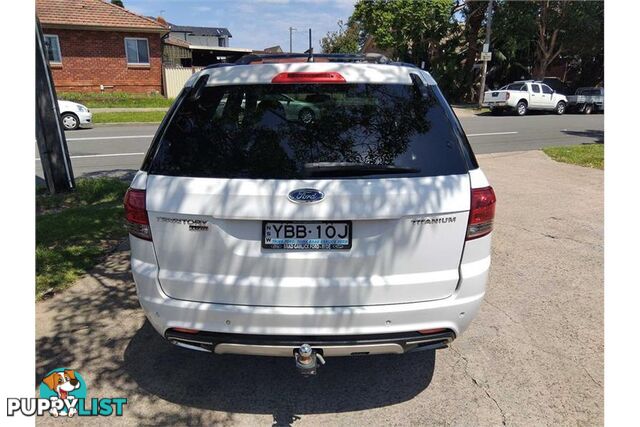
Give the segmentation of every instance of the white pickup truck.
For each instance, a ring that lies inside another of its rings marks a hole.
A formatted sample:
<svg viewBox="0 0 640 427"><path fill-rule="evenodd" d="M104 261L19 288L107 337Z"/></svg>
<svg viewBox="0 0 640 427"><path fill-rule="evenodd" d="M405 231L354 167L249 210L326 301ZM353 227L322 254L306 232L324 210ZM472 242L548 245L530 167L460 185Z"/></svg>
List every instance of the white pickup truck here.
<svg viewBox="0 0 640 427"><path fill-rule="evenodd" d="M556 92L547 85L541 82L530 80L528 81L517 81L503 87L499 90L485 92L483 106L489 107L492 113L497 115L507 110L515 111L518 116L525 116L528 110L541 110L554 111L560 115L565 112L567 105L567 98L563 95Z"/></svg>

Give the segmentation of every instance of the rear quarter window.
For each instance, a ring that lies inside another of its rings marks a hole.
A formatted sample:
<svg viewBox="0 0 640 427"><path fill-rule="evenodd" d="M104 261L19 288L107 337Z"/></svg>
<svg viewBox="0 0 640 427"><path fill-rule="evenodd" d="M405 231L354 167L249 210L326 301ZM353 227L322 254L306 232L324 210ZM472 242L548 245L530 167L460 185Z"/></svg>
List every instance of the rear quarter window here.
<svg viewBox="0 0 640 427"><path fill-rule="evenodd" d="M268 85L241 85L205 87L197 98L185 97L168 123L147 163L150 174L177 176L221 178L291 179L313 178L318 179L447 175L468 173L468 159L462 154L466 147L445 109L444 100L429 86L390 84L272 84ZM318 174L318 166L334 165ZM359 165L358 170L340 165ZM375 166L368 170L367 165Z"/></svg>

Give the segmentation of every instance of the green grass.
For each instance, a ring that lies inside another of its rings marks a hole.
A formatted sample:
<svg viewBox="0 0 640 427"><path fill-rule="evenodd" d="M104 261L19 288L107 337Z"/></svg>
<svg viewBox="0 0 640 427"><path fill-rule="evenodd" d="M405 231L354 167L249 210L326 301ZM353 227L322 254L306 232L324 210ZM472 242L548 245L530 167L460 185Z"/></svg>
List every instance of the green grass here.
<svg viewBox="0 0 640 427"><path fill-rule="evenodd" d="M140 108L169 107L172 103L174 99L168 99L158 94L132 94L121 92L99 93L84 93L62 92L58 94L58 98L61 99L80 103L90 108Z"/></svg>
<svg viewBox="0 0 640 427"><path fill-rule="evenodd" d="M128 184L115 178L78 179L76 191L63 195L52 195L44 194L42 188L36 196L36 298L40 298L46 293L62 290L90 269L119 241L125 237L127 233L124 225L122 201Z"/></svg>
<svg viewBox="0 0 640 427"><path fill-rule="evenodd" d="M135 122L160 122L165 116L166 112L162 111L149 111L145 112L121 112L99 113L93 113L93 123L112 123Z"/></svg>
<svg viewBox="0 0 640 427"><path fill-rule="evenodd" d="M567 163L593 168L604 169L604 144L583 144L585 145L580 145L557 147L551 147L543 148L543 150L548 156L557 161Z"/></svg>

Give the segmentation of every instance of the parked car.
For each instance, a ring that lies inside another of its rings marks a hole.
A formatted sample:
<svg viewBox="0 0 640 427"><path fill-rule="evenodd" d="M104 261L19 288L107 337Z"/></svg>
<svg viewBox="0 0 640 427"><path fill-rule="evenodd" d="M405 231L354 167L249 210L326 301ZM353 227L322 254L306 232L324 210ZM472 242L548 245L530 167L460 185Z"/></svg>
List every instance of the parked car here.
<svg viewBox="0 0 640 427"><path fill-rule="evenodd" d="M279 112L289 120L298 121L307 124L312 123L320 111L317 105L327 100L312 94L306 96L305 100L295 99L285 94L270 94L255 103L258 109L270 108ZM219 117L222 115L228 98L224 97L220 102L215 113ZM242 100L240 107L244 112L246 100Z"/></svg>
<svg viewBox="0 0 640 427"><path fill-rule="evenodd" d="M586 87L577 89L575 94L566 98L568 98L568 105L571 110L586 114L590 114L593 112L597 112L604 111L604 88L598 87Z"/></svg>
<svg viewBox="0 0 640 427"><path fill-rule="evenodd" d="M303 123L308 124L314 121L320 110L317 105L323 101L319 100L314 100L313 98L302 101L298 99L295 99L285 94L275 94L268 99L274 99L280 103L286 116L289 120L298 120Z"/></svg>
<svg viewBox="0 0 640 427"><path fill-rule="evenodd" d="M302 62L294 55L270 64L268 54L256 62L205 68L190 79L159 128L142 165L134 177L124 201L131 246L131 266L141 307L158 333L177 346L208 352L292 357L302 373L311 373L325 357L404 353L445 347L466 329L478 311L485 292L490 264L495 194L477 162L461 125L429 72L404 64L365 62L366 56L315 55L325 61ZM317 114L311 126L261 105L280 98L316 99Z"/></svg>
<svg viewBox="0 0 640 427"><path fill-rule="evenodd" d="M62 123L65 130L75 130L79 128L90 128L93 126L92 121L92 112L85 106L75 102L62 100L58 100L58 104L61 116Z"/></svg>
<svg viewBox="0 0 640 427"><path fill-rule="evenodd" d="M514 111L518 116L525 116L528 110L533 110L554 111L560 115L565 112L567 105L567 98L563 95L557 93L547 85L543 83L530 80L532 81L518 81L510 84L496 91L489 91L485 92L483 105L489 107L493 114L500 114L506 111Z"/></svg>

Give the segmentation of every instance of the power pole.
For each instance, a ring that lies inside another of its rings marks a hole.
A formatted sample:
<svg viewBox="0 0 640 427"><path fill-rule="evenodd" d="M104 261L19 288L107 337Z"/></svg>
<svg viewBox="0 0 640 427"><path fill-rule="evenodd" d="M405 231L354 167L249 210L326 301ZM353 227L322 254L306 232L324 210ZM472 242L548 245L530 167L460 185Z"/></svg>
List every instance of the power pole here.
<svg viewBox="0 0 640 427"><path fill-rule="evenodd" d="M479 108L482 108L486 81L487 65L490 60L491 55L490 54L491 26L492 22L493 10L493 0L489 0L486 15L486 29L485 40L481 56L482 68L481 81L478 94L478 100Z"/></svg>
<svg viewBox="0 0 640 427"><path fill-rule="evenodd" d="M289 53L292 53L292 32L298 30L294 27L289 26L290 45Z"/></svg>
<svg viewBox="0 0 640 427"><path fill-rule="evenodd" d="M61 127L60 113L57 102L57 96L47 58L45 54L45 47L43 35L39 20L36 18L36 54L35 111L36 139L44 176L50 194L69 192L75 188L75 181L65 135Z"/></svg>

